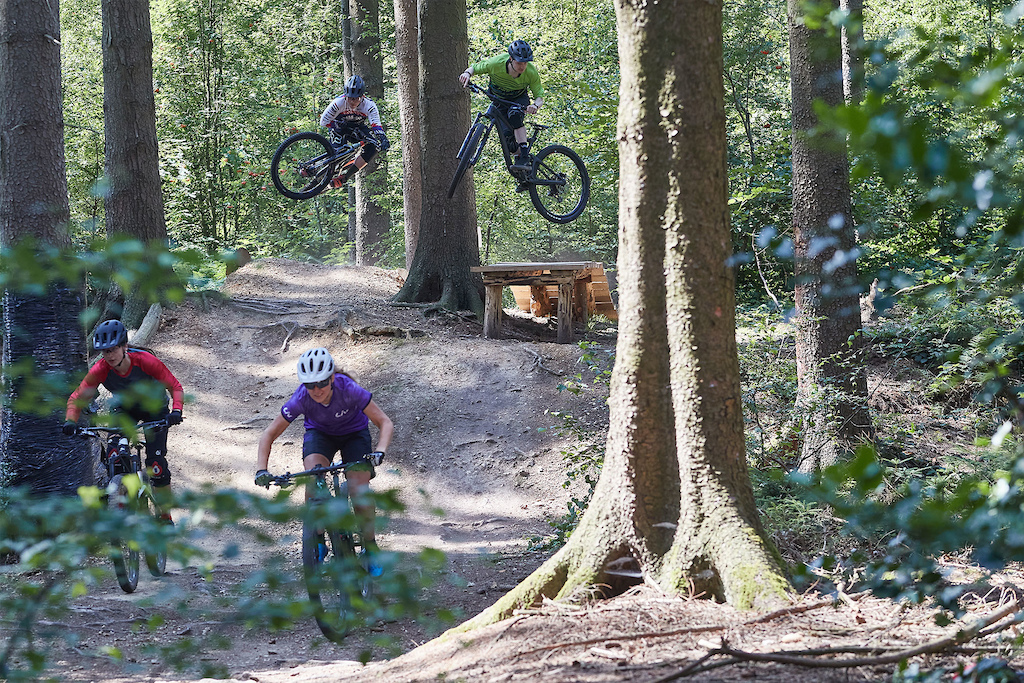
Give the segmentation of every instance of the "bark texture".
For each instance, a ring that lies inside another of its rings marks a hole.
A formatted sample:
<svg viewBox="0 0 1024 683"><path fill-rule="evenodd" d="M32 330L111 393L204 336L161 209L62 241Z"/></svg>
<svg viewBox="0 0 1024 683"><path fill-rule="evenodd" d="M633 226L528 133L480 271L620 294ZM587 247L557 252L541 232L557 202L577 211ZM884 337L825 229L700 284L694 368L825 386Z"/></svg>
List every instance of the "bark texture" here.
<svg viewBox="0 0 1024 683"><path fill-rule="evenodd" d="M789 0L792 109L793 224L795 248L795 299L797 314L796 350L798 379L798 402L804 411L803 444L798 469L809 473L836 463L859 441L870 434L870 420L866 407L866 377L856 353L861 326L856 264L856 232L853 226L846 138L821 132L810 138L809 133L819 123L813 108L815 100L834 107L844 103L841 41L822 30L810 30L802 21L800 0Z"/></svg>
<svg viewBox="0 0 1024 683"><path fill-rule="evenodd" d="M34 0L5 0L0 3L0 246L7 248L26 238L52 246L69 246L67 230L69 207L65 166L60 71L59 3ZM28 385L41 379L53 386L84 371L84 341L78 322L82 308L76 284L55 283L42 296L11 289L3 292L3 401L0 410L0 485L25 485L40 493L73 493L78 485L95 483L84 440L64 437L59 430L63 420L63 402L46 403L38 399L44 387Z"/></svg>
<svg viewBox="0 0 1024 683"><path fill-rule="evenodd" d="M479 249L473 183L467 177L451 200L447 198L447 189L456 167L456 157L469 123L469 95L458 82L458 76L468 62L468 38L465 0L420 0L418 20L420 130L423 182L420 221L420 237L407 280L394 299L405 302L436 302L439 307L450 310L472 310L481 316L483 312L483 287L481 278L471 273L469 268L479 264Z"/></svg>
<svg viewBox="0 0 1024 683"><path fill-rule="evenodd" d="M735 332L733 274L727 264L730 255L720 2L671 0L653 5L616 2L621 70L618 136L620 157L619 334L610 398L610 423L604 465L593 500L569 542L527 580L462 628L469 628L498 620L545 597L564 598L597 582L621 587L624 575L632 574L680 596L697 592L745 608L769 608L786 599L790 587L777 554L759 522L746 465Z"/></svg>
<svg viewBox="0 0 1024 683"><path fill-rule="evenodd" d="M0 145L0 240L5 247L26 236L51 244L67 244L66 226L70 213L67 189L63 140L63 117L60 74L59 16L56 3L43 3L36 0L4 0L0 5Z"/></svg>
<svg viewBox="0 0 1024 683"><path fill-rule="evenodd" d="M410 268L417 248L422 197L419 96L418 90L419 78L417 37L418 33L417 0L394 0L395 26L395 50L397 69L397 90L401 129L403 169L403 195L406 268Z"/></svg>
<svg viewBox="0 0 1024 683"><path fill-rule="evenodd" d="M380 202L384 192L387 176L385 154L378 154L368 167L356 175L355 192L356 246L356 263L360 265L377 265L384 257L383 241L390 227L390 214ZM380 38L378 0L350 0L349 23L351 35L351 60L353 73L363 76L366 86L366 93L382 110L384 101L383 65ZM381 111L382 124L388 129L387 112Z"/></svg>
<svg viewBox="0 0 1024 683"><path fill-rule="evenodd" d="M103 54L106 194L104 199L108 237L125 236L147 243L155 242L166 243L167 235L162 198L152 72L152 35L148 0L103 0L101 4L103 27ZM116 288L108 295L107 308L103 317L120 317L129 328L138 328L150 303Z"/></svg>

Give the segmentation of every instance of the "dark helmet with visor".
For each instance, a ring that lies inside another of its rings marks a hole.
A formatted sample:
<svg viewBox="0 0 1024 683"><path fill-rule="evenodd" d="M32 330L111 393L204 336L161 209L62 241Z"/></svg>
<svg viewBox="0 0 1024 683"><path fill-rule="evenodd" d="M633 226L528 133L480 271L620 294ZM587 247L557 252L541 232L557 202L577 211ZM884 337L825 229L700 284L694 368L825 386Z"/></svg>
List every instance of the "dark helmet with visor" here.
<svg viewBox="0 0 1024 683"><path fill-rule="evenodd" d="M127 330L120 320L113 319L102 322L95 330L93 340L93 345L96 350L101 351L111 349L121 345L127 343Z"/></svg>
<svg viewBox="0 0 1024 683"><path fill-rule="evenodd" d="M529 44L522 40L516 40L508 47L508 52L512 59L519 62L529 62L533 60L533 52Z"/></svg>
<svg viewBox="0 0 1024 683"><path fill-rule="evenodd" d="M345 84L345 88L344 93L346 97L353 99L363 96L365 89L365 84L363 78L358 75L353 75L348 78Z"/></svg>

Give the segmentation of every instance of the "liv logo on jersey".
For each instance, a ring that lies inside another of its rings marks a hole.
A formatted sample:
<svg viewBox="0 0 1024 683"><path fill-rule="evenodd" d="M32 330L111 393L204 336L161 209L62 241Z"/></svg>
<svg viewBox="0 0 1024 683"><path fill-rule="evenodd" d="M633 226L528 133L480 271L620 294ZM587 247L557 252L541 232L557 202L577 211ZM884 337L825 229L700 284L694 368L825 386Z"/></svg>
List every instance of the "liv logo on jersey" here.
<svg viewBox="0 0 1024 683"><path fill-rule="evenodd" d="M347 408L339 413L335 413L335 418L340 418L347 414L349 411Z"/></svg>

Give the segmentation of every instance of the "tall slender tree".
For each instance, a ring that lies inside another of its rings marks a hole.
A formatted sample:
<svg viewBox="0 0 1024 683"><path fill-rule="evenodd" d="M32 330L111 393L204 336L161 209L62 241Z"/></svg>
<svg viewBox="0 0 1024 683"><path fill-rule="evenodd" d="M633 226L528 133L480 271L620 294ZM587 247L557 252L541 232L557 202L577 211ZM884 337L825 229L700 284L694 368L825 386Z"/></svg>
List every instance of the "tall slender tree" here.
<svg viewBox="0 0 1024 683"><path fill-rule="evenodd" d="M381 202L387 183L387 167L385 154L378 154L368 168L356 175L355 194L356 263L362 265L376 265L383 257L383 239L389 230L390 214ZM384 100L383 63L381 48L378 0L351 0L349 10L350 39L352 72L362 76L366 84L367 95L381 106Z"/></svg>
<svg viewBox="0 0 1024 683"><path fill-rule="evenodd" d="M791 69L793 225L795 249L795 299L797 314L796 350L798 381L798 401L804 412L802 451L798 468L807 473L838 462L857 440L870 433L870 420L866 407L866 376L855 355L861 326L856 264L856 233L853 225L846 138L823 131L811 136L818 122L814 107L816 101L835 107L844 103L841 39L824 28L811 29L804 20L805 5L799 0L788 0ZM840 0L831 0L836 11Z"/></svg>
<svg viewBox="0 0 1024 683"><path fill-rule="evenodd" d="M70 244L67 229L69 209L65 168L61 87L59 6L57 2L0 1L0 247L9 248L28 238L39 244L62 247ZM3 376L4 398L0 412L0 470L14 470L14 484L25 484L42 491L72 492L81 483L92 483L81 445L70 443L58 429L63 420L63 406L55 406L44 415L35 399L29 407L20 401L28 375L61 379L79 371L84 359L84 341L78 322L82 304L77 290L58 283L44 296L8 288L3 294Z"/></svg>
<svg viewBox="0 0 1024 683"><path fill-rule="evenodd" d="M153 43L148 0L102 0L101 7L103 26L103 51L106 194L105 205L108 236L127 236L145 243L167 241L167 234L161 190L152 65ZM108 315L117 315L129 328L137 328L145 315L148 302L131 293L121 293L115 289L116 302L107 301Z"/></svg>
<svg viewBox="0 0 1024 683"><path fill-rule="evenodd" d="M778 557L760 523L746 464L734 313L735 303L729 225L720 1L672 0L651 4L616 1L621 77L619 102L619 331L610 398L610 425L603 468L591 505L566 545L521 584L468 624L468 628L508 616L516 608L533 604L542 597L565 597L584 585L622 583L615 577L633 572L672 594L703 593L741 607L767 607L782 601L790 589Z"/></svg>
<svg viewBox="0 0 1024 683"><path fill-rule="evenodd" d="M394 0L395 26L395 51L397 71L397 90L401 129L403 168L403 195L406 268L410 268L417 247L422 196L421 157L420 145L419 78L417 43L417 0Z"/></svg>
<svg viewBox="0 0 1024 683"><path fill-rule="evenodd" d="M459 85L458 76L468 61L468 38L465 0L420 0L418 17L419 33L419 67L420 139L422 159L422 205L420 217L420 237L407 280L395 297L396 301L430 303L449 310L473 310L483 315L483 287L481 279L471 273L470 268L480 263L473 182L464 181L452 199L447 199L447 187L455 169L456 157L469 122L469 94Z"/></svg>

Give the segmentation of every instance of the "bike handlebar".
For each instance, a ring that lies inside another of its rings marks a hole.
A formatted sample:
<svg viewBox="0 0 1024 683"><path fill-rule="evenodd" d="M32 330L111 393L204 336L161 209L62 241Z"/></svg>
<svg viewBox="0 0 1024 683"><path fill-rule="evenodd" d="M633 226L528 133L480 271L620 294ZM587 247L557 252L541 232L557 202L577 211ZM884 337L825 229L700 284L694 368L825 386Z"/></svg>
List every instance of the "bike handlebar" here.
<svg viewBox="0 0 1024 683"><path fill-rule="evenodd" d="M123 428L114 426L90 426L86 427L77 427L75 433L78 436L89 436L100 437L105 433L109 435L125 435L127 431ZM137 423L136 428L143 431L148 429L165 430L171 426L166 418L157 420Z"/></svg>
<svg viewBox="0 0 1024 683"><path fill-rule="evenodd" d="M337 463L326 467L318 465L308 470L294 473L287 472L282 475L271 475L269 482L283 488L292 484L294 479L305 476L315 476L319 474L327 474L347 469L355 465L369 462L377 467L381 463L374 458L372 459L347 463Z"/></svg>
<svg viewBox="0 0 1024 683"><path fill-rule="evenodd" d="M525 109L522 105L516 102L503 99L493 95L489 90L469 81L465 87L476 93L483 95L492 101L498 103L498 102L522 109Z"/></svg>

